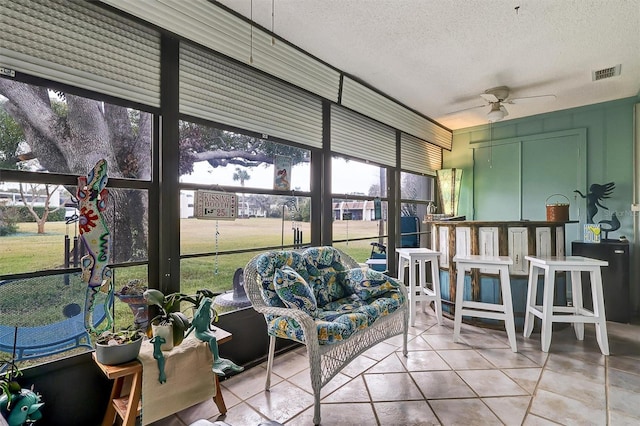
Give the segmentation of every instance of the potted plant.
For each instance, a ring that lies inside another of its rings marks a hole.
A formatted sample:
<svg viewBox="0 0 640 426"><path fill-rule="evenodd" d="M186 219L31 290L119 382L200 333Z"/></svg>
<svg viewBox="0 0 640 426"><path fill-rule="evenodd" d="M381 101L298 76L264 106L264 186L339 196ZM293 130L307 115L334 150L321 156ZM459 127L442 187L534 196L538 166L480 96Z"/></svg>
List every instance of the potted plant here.
<svg viewBox="0 0 640 426"><path fill-rule="evenodd" d="M31 389L23 389L16 379L21 375L21 371L17 367L13 359L9 360L3 360L0 360L0 388L1 392L0 399L0 425L19 426L26 424L32 424L43 417L39 407L42 407L41 396Z"/></svg>
<svg viewBox="0 0 640 426"><path fill-rule="evenodd" d="M119 300L127 304L132 311L136 328L143 330L147 329L149 320L148 313L148 306L144 297L144 293L148 288L144 281L139 279L131 279L117 292L115 294Z"/></svg>
<svg viewBox="0 0 640 426"><path fill-rule="evenodd" d="M144 332L130 325L129 327L118 330L108 330L101 333L97 336L95 344L96 360L105 365L115 365L125 363L136 359L139 353L144 336Z"/></svg>
<svg viewBox="0 0 640 426"><path fill-rule="evenodd" d="M144 297L148 305L152 305L156 306L158 310L158 314L149 321L151 331L153 336L159 336L165 339L165 343L161 347L162 350L170 350L181 343L184 338L185 333L191 324L190 320L180 309L182 302L186 302L190 305L186 309L193 309L197 308L205 297L214 297L218 294L206 289L197 290L194 295L190 295L178 292L172 293L165 295L160 290L154 289L149 289L144 292Z"/></svg>

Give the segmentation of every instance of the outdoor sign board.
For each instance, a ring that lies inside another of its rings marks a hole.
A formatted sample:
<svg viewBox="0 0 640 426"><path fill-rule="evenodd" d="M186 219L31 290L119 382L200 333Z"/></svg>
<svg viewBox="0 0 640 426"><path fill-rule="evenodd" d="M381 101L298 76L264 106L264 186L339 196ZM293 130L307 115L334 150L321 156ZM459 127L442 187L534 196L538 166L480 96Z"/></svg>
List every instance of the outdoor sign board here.
<svg viewBox="0 0 640 426"><path fill-rule="evenodd" d="M194 216L199 219L226 220L233 220L237 219L238 205L237 195L231 193L207 190L198 190L195 192L194 207Z"/></svg>

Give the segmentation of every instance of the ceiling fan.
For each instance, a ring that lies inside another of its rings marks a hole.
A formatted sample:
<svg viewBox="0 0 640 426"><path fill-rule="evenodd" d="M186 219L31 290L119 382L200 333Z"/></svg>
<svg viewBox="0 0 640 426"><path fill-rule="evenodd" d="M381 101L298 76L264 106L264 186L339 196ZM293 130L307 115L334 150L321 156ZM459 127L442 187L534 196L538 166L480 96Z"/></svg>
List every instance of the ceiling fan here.
<svg viewBox="0 0 640 426"><path fill-rule="evenodd" d="M510 90L507 86L500 86L483 91L485 92L479 95L487 102L490 107L487 117L488 121L491 122L499 121L509 114L508 112L503 104L515 104L539 100L555 100L556 96L551 94L514 98L509 98ZM487 103L482 105L478 105L449 113L452 114L473 109L486 107Z"/></svg>

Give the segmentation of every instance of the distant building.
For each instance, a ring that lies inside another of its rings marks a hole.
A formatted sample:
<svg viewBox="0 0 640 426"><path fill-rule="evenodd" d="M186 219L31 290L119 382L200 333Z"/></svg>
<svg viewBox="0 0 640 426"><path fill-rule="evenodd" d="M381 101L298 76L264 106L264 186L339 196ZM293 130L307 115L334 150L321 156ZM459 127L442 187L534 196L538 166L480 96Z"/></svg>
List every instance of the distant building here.
<svg viewBox="0 0 640 426"><path fill-rule="evenodd" d="M343 218L350 220L370 221L375 220L374 202L371 199L366 201L342 201L333 203L333 216L334 220L343 220Z"/></svg>

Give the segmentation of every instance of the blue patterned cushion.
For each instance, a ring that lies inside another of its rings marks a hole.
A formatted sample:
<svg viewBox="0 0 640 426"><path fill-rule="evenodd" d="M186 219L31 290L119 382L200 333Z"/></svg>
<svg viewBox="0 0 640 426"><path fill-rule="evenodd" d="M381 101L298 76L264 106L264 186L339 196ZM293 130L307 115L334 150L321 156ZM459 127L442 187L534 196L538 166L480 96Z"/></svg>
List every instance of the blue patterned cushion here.
<svg viewBox="0 0 640 426"><path fill-rule="evenodd" d="M380 296L391 291L398 291L400 282L380 272L365 267L363 268L357 268L347 271L345 278L345 286L351 289L353 293L363 300L369 300Z"/></svg>
<svg viewBox="0 0 640 426"><path fill-rule="evenodd" d="M275 290L285 306L302 310L313 317L317 308L317 303L313 292L305 280L300 274L290 267L286 266L276 270L274 276L274 284Z"/></svg>
<svg viewBox="0 0 640 426"><path fill-rule="evenodd" d="M276 270L284 266L288 266L299 272L304 279L308 281L308 274L306 277L306 268L302 257L299 253L291 251L271 251L260 256L256 261L256 267L261 285L261 291L263 299L268 306L281 307L285 306L275 290L273 278Z"/></svg>
<svg viewBox="0 0 640 426"><path fill-rule="evenodd" d="M302 253L303 258L306 263L306 270L309 276L307 280L309 284L313 289L318 305L323 306L328 303L342 298L348 295L343 285L344 275L347 269L341 262L340 253L334 248L327 245L322 247L313 247L306 250Z"/></svg>

